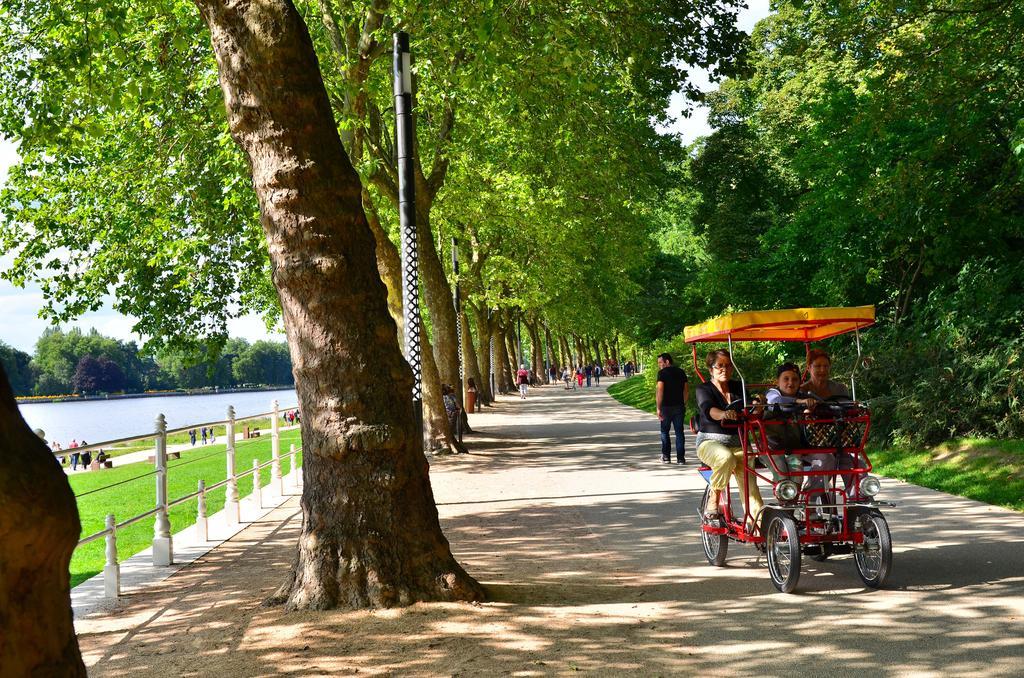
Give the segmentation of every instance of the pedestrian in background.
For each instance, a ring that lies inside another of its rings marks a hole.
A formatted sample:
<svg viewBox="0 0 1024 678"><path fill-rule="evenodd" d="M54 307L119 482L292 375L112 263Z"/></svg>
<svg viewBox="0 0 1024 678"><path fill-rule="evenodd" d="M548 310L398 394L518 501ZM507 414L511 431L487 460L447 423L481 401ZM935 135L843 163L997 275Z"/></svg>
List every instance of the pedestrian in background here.
<svg viewBox="0 0 1024 678"><path fill-rule="evenodd" d="M688 384L685 372L674 365L670 354L662 353L657 357L659 369L656 387L656 402L661 434L661 459L663 463L671 463L671 449L670 428L675 430L676 464L685 464L685 440L683 430L685 406L688 396Z"/></svg>
<svg viewBox="0 0 1024 678"><path fill-rule="evenodd" d="M521 364L520 368L517 372L517 382L520 394L522 399L525 400L527 396L528 387L530 382L530 373L525 364Z"/></svg>

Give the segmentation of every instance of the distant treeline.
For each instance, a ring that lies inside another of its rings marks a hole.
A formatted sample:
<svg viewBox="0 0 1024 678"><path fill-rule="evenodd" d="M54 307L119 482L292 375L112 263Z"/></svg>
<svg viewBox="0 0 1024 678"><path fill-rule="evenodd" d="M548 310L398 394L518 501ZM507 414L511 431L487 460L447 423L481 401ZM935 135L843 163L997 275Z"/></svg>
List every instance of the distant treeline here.
<svg viewBox="0 0 1024 678"><path fill-rule="evenodd" d="M151 390L171 390L180 388L231 387L248 384L293 385L291 362L287 346L284 342L259 341L252 343L242 339L229 339L219 355L197 360L168 350L154 356L143 354L134 342L126 342L104 336L96 331L47 329L37 342L34 356L0 342L0 359L17 396L140 392Z"/></svg>

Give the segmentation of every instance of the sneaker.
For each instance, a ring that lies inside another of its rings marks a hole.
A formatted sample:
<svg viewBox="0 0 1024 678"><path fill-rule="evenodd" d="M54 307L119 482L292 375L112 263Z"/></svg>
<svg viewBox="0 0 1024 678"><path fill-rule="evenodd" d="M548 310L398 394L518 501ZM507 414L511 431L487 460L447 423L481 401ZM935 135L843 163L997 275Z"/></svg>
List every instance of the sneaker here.
<svg viewBox="0 0 1024 678"><path fill-rule="evenodd" d="M662 457L661 459L662 463L670 463L671 461L672 460L668 457Z"/></svg>
<svg viewBox="0 0 1024 678"><path fill-rule="evenodd" d="M677 459L676 464L677 464L681 465L686 464L686 459L684 458L680 459Z"/></svg>

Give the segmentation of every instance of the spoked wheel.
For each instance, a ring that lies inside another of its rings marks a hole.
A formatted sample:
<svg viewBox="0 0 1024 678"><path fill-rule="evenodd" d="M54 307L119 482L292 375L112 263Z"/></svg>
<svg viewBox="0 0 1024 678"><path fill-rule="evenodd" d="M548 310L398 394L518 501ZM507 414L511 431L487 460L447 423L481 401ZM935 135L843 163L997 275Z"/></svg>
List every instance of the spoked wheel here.
<svg viewBox="0 0 1024 678"><path fill-rule="evenodd" d="M714 566L721 567L725 565L728 546L728 537L724 534L715 534L707 532L702 529L701 531L702 543L705 555L709 563ZM724 526L724 522L720 519L706 522L703 518L704 510L711 490L710 486L707 486L704 493L700 508L700 513L702 517L702 525L706 523L718 526Z"/></svg>
<svg viewBox="0 0 1024 678"><path fill-rule="evenodd" d="M854 558L858 574L866 585L873 588L880 588L884 584L892 570L892 546L890 533L885 519L880 512L873 512L860 515L857 519L857 531L863 532L863 542L854 545Z"/></svg>
<svg viewBox="0 0 1024 678"><path fill-rule="evenodd" d="M799 579L801 563L801 552L796 521L790 516L775 512L769 519L765 535L768 566L773 585L781 592L790 593L795 589Z"/></svg>

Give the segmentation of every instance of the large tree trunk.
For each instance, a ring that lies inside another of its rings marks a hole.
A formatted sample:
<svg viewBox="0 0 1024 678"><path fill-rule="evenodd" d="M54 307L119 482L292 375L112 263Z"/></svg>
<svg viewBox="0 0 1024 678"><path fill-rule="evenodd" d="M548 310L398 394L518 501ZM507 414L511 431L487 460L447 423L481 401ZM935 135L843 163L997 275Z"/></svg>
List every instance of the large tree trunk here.
<svg viewBox="0 0 1024 678"><path fill-rule="evenodd" d="M512 391L512 375L508 372L510 363L507 348L506 333L500 322L495 322L494 327L495 351L495 359L496 363L495 370L498 392L504 394Z"/></svg>
<svg viewBox="0 0 1024 678"><path fill-rule="evenodd" d="M374 240L361 206L360 183L341 144L306 25L288 0L241 2L195 0L210 31L232 135L248 157L289 344L302 416L304 455L303 523L293 570L273 598L291 608L382 607L405 605L421 600L480 600L484 591L454 559L440 527L411 398L412 375L395 342L396 328L386 309L386 291L377 271Z"/></svg>
<svg viewBox="0 0 1024 678"><path fill-rule="evenodd" d="M421 333L422 383L424 437L424 449L434 454L445 454L463 448L453 436L442 398L439 373L434 360L430 341L426 333ZM403 346L403 330L401 271L401 262L398 250L382 227L368 192L364 187L362 191L362 203L366 211L368 223L374 236L378 272L387 289L388 310L397 327L397 346Z"/></svg>
<svg viewBox="0 0 1024 678"><path fill-rule="evenodd" d="M74 629L71 609L69 564L80 534L80 523L75 499L66 477L52 453L21 417L5 372L0 366L0 673L4 676L86 676Z"/></svg>
<svg viewBox="0 0 1024 678"><path fill-rule="evenodd" d="M480 369L480 363L470 327L468 315L462 310L461 317L461 321L463 336L464 364L466 378L468 384L468 379L472 378L477 389L477 399L480 401L482 390L482 386L484 379Z"/></svg>
<svg viewBox="0 0 1024 678"><path fill-rule="evenodd" d="M601 348L600 341L596 339L592 339L593 348L594 352L594 357L595 363L599 365L603 365L602 356L602 352Z"/></svg>
<svg viewBox="0 0 1024 678"><path fill-rule="evenodd" d="M430 319L434 334L434 354L441 381L455 387L459 382L457 330L452 291L445 274L436 249L430 223L430 213L429 202L416 200L422 204L417 210L417 222L420 272L423 285L423 296L430 314ZM461 389L456 389L457 398L461 399Z"/></svg>
<svg viewBox="0 0 1024 678"><path fill-rule="evenodd" d="M508 363L513 376L516 374L522 362L517 351L518 346L514 329L508 327L505 334Z"/></svg>
<svg viewBox="0 0 1024 678"><path fill-rule="evenodd" d="M551 342L553 341L552 334L549 328L545 324L544 331L546 340L547 358L549 362L549 367L554 366L557 361L558 353L558 348Z"/></svg>
<svg viewBox="0 0 1024 678"><path fill-rule="evenodd" d="M563 367L573 367L575 363L574 363L567 339L564 335L560 335L558 338L560 349L563 357L562 361Z"/></svg>
<svg viewBox="0 0 1024 678"><path fill-rule="evenodd" d="M494 400L494 394L491 389L490 376L492 367L490 345L493 334L493 328L487 317L487 311L473 304L471 308L477 327L477 339L478 343L477 356L482 382L477 384L484 399L483 403L489 406Z"/></svg>
<svg viewBox="0 0 1024 678"><path fill-rule="evenodd" d="M543 357L543 349L536 321L532 319L528 325L528 330L531 341L531 361L533 373L538 380L538 383L547 383Z"/></svg>

